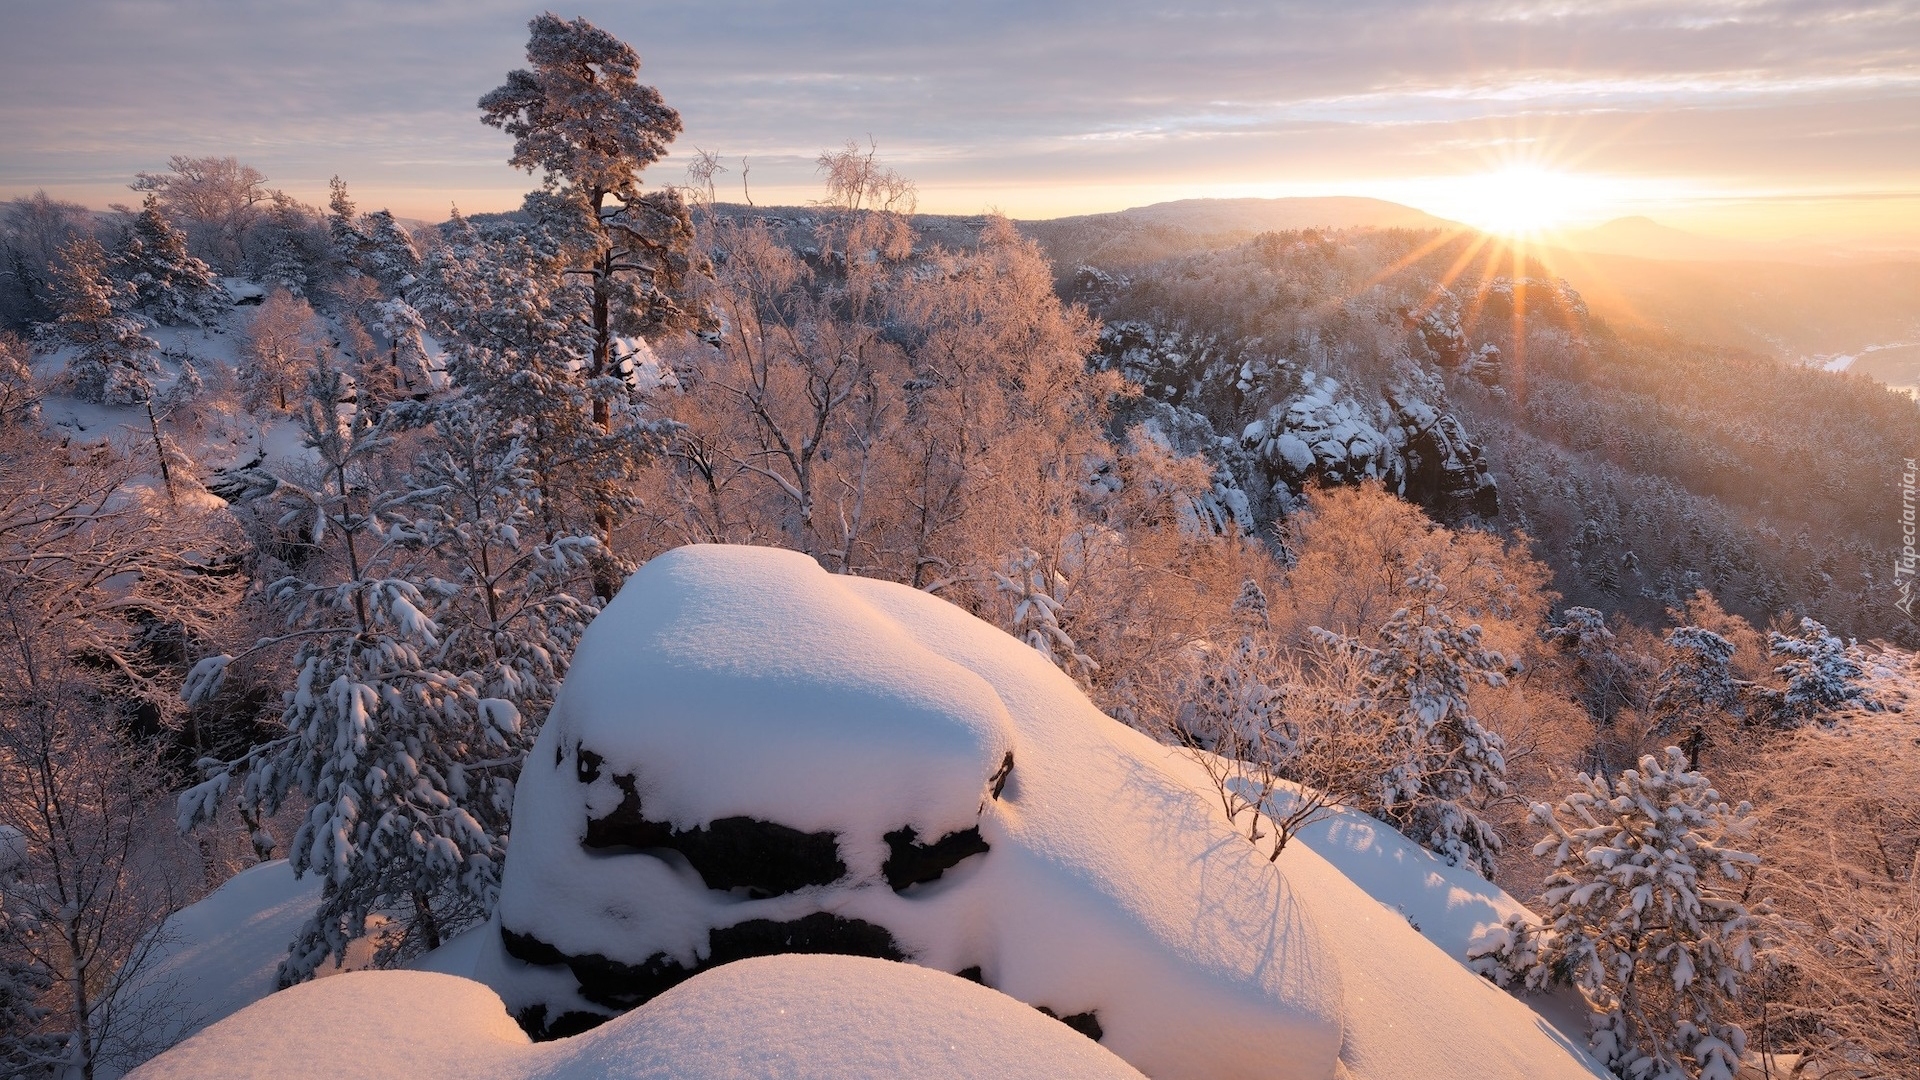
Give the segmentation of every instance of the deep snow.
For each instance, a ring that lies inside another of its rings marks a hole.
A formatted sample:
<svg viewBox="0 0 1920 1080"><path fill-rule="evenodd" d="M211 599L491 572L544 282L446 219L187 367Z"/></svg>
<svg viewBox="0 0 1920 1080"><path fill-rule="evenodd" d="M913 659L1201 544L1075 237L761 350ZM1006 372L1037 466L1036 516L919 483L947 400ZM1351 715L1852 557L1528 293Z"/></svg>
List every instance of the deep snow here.
<svg viewBox="0 0 1920 1080"><path fill-rule="evenodd" d="M590 1032L558 1042L532 1045L489 989L471 981L422 972L360 973L292 988L203 1033L134 1073L136 1080L185 1080L244 1075L289 1080L896 1080L904 1077L985 1080L1139 1080L1140 1074L1102 1047L1009 998L954 976L882 960L832 956L779 956L747 960L715 969Z"/></svg>
<svg viewBox="0 0 1920 1080"><path fill-rule="evenodd" d="M990 991L933 971L884 991L906 968L883 961L821 958L743 961L708 971L589 1033L529 1048L493 996L472 983L409 972L350 975L271 997L152 1064L138 1076L284 1075L257 1054L281 1054L281 1030L298 1017L345 1047L328 1065L349 1075L605 1076L607 1071L533 1072L526 1061L600 1062L599 1049L637 1039L658 1054L696 1055L708 1040L766 1038L762 1051L808 1055L891 1054L891 1039L920 1031L925 1023L851 1024L863 985L942 1015L965 993L1016 1042L1030 1026L1091 1051L1101 1047L1016 1000L1068 1013L1097 1009L1105 1046L1148 1075L1450 1080L1604 1075L1528 1006L1473 975L1457 960L1475 931L1520 907L1490 884L1442 863L1369 818L1345 814L1309 829L1270 866L1222 820L1200 764L1098 713L1068 678L1034 650L936 598L893 584L829 575L804 556L770 549L692 547L646 565L593 626L523 776L501 919L635 961L663 947L696 961L710 927L824 910L884 925L917 964L952 972L977 965ZM844 878L761 899L708 888L683 859L581 848L587 821L617 795L601 779L629 768L646 813L687 828L742 813L844 835ZM880 879L878 832L914 820L937 832L977 823L990 849L956 863L940 880L895 891ZM484 978L514 1001L563 998L574 986L567 968L530 966L503 956L496 926L482 926L422 965ZM756 1000L755 970L785 963L787 992L821 1001L820 1020L786 1039L729 1016L736 1000ZM445 1050L428 1058L468 1063L437 1073L380 1049L408 1039ZM990 780L1006 749L1016 762L998 799ZM591 780L579 766L582 746L602 756ZM845 964L880 974L836 981Z"/></svg>

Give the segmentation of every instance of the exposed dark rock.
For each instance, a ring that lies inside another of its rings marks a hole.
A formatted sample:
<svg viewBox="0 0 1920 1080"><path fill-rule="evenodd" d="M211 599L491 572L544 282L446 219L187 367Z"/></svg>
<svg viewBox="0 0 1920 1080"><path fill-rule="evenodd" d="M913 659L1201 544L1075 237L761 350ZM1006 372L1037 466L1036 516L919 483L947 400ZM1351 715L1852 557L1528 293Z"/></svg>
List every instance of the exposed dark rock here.
<svg viewBox="0 0 1920 1080"><path fill-rule="evenodd" d="M844 877L848 869L839 856L837 837L833 832L806 833L781 824L740 816L718 819L707 825L684 831L645 818L633 776L614 775L613 781L622 791L622 802L605 816L588 821L583 845L589 848L670 849L684 855L710 889L725 890L744 886L755 899L779 895L809 886L825 885ZM583 777L589 751L580 750ZM597 776L599 760L596 756L593 767Z"/></svg>
<svg viewBox="0 0 1920 1080"><path fill-rule="evenodd" d="M1470 441L1458 420L1450 414L1440 414L1429 426L1411 431L1403 451L1406 472L1403 495L1426 509L1442 522L1456 522L1470 515L1489 521L1499 515L1498 491L1481 448Z"/></svg>
<svg viewBox="0 0 1920 1080"><path fill-rule="evenodd" d="M973 965L955 973L957 977L971 981L983 986L987 985L984 979L982 967L978 965Z"/></svg>
<svg viewBox="0 0 1920 1080"><path fill-rule="evenodd" d="M515 1016L516 1021L535 1041L547 1041L570 1037L594 1028L612 1018L606 1015L576 1010L562 1013L549 1022L547 1018L548 1010L546 1004L537 1004L520 1010Z"/></svg>
<svg viewBox="0 0 1920 1080"><path fill-rule="evenodd" d="M1046 1006L1036 1006L1038 1011L1061 1022L1067 1026L1091 1039L1098 1041L1103 1037L1104 1031L1098 1020L1097 1010L1090 1010L1086 1012L1062 1016Z"/></svg>
<svg viewBox="0 0 1920 1080"><path fill-rule="evenodd" d="M1013 754L1010 749L1005 755L1003 761L994 774L990 777L992 798L1000 799L1014 764Z"/></svg>
<svg viewBox="0 0 1920 1080"><path fill-rule="evenodd" d="M899 961L906 959L888 929L869 922L818 912L787 922L759 919L710 930L707 959L689 967L659 952L640 964L628 964L597 954L569 955L532 935L501 926L502 941L508 954L526 963L544 966L566 966L577 980L581 996L594 1005L625 1013L701 972L730 962L761 956L788 954L829 954L863 956ZM532 1038L543 1039L578 1033L607 1019L580 1012L568 1012L547 1023L544 1005L522 1010L519 1020Z"/></svg>
<svg viewBox="0 0 1920 1080"><path fill-rule="evenodd" d="M911 885L937 880L948 869L972 855L986 853L991 848L983 839L977 826L949 834L930 845L917 843L917 831L910 825L883 835L891 850L890 856L883 865L882 871L890 886L898 893Z"/></svg>

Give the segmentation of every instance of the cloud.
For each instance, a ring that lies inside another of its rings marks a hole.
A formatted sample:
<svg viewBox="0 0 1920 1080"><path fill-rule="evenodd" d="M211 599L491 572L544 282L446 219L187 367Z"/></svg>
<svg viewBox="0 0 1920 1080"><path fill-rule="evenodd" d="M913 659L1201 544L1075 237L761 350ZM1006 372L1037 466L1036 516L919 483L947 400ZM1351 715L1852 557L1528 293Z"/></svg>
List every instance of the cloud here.
<svg viewBox="0 0 1920 1080"><path fill-rule="evenodd" d="M810 185L813 153L869 133L939 206L943 189L968 193L1027 187L1143 183L1365 179L1476 168L1476 154L1526 141L1617 172L1660 171L1782 189L1858 170L1863 187L1920 189L1920 144L1900 121L1920 109L1920 4L1752 0L1676 4L1643 0L1379 0L1171 5L1138 0L946 3L856 0L808 4L715 0L698 4L593 0L578 12L632 43L688 128L683 142L753 161L755 183L784 193ZM0 43L0 192L74 186L105 191L176 153L235 153L296 192L316 196L336 171L366 197L389 190L445 208L435 191L492 192L502 206L529 182L505 167L505 137L478 124L474 101L522 60L528 6L495 2L354 3L77 0L53 6L9 0L8 32ZM1818 162L1795 161L1786 148L1818 144ZM664 182L680 178L677 161L658 166Z"/></svg>

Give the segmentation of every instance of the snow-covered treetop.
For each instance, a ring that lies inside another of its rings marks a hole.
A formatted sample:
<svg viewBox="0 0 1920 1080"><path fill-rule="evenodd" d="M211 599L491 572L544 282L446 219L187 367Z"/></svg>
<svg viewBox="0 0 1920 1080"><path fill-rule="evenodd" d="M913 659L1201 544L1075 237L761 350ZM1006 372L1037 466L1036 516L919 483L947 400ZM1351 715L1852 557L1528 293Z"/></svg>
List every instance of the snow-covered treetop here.
<svg viewBox="0 0 1920 1080"><path fill-rule="evenodd" d="M664 103L656 88L637 82L641 59L630 46L581 18L568 21L548 12L531 20L527 57L533 68L510 71L506 83L481 98L482 122L505 130L516 139L510 163L532 172L538 170L587 193L605 192L631 203L639 197L639 171L665 155L667 146L682 131L678 113Z"/></svg>

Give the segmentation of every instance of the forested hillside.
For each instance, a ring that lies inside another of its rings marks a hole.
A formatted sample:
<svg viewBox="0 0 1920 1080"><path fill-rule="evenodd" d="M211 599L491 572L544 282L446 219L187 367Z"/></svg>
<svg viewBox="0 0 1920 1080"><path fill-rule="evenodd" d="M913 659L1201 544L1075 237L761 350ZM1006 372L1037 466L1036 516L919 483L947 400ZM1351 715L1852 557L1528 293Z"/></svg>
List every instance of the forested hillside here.
<svg viewBox="0 0 1920 1080"><path fill-rule="evenodd" d="M1567 600L1650 621L1701 587L1749 619L1765 622L1784 612L1814 617L1854 635L1912 644L1920 638L1895 603L1903 463L1914 454L1920 407L1869 379L1815 370L1748 353L1608 325L1564 283L1478 239L1435 232L1348 230L1270 234L1219 250L1060 268L1062 286L1107 320L1102 355L1175 413L1174 422L1234 476L1265 522L1312 481L1374 474L1447 520L1468 512L1502 531L1527 534ZM1500 495L1470 495L1484 466ZM1345 429L1330 414L1344 407L1351 415ZM1289 430L1314 452L1280 439Z"/></svg>

